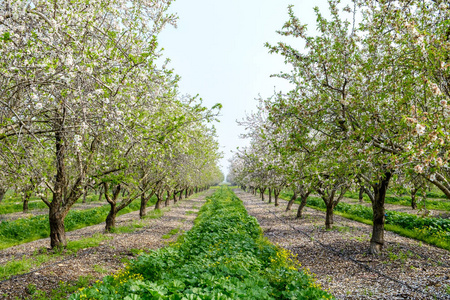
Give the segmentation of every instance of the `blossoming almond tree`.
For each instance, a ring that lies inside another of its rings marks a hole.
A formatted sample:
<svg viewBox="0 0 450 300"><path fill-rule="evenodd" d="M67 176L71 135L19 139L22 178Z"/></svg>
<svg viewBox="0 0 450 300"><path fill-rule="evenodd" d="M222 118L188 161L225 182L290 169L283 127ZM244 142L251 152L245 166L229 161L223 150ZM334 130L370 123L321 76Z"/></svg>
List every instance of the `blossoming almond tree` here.
<svg viewBox="0 0 450 300"><path fill-rule="evenodd" d="M153 68L151 62L156 50L155 37L166 23L173 21L173 17L164 14L170 2L161 0L152 2L142 1L89 1L63 1L56 3L52 1L5 1L0 4L0 34L1 38L0 53L0 97L2 120L0 130L2 144L1 155L10 157L25 152L28 146L41 148L53 154L52 163L56 166L53 175L34 169L32 164L28 164L28 172L39 172L52 195L51 199L42 198L49 208L51 247L65 246L64 217L83 191L88 171L92 166L99 147L114 140L114 134L119 135L126 131L126 120L120 118L125 106L134 101L138 91L130 93L136 82L136 76L146 76L150 73L141 71ZM139 97L150 97L149 93L158 91L143 90L146 94Z"/></svg>

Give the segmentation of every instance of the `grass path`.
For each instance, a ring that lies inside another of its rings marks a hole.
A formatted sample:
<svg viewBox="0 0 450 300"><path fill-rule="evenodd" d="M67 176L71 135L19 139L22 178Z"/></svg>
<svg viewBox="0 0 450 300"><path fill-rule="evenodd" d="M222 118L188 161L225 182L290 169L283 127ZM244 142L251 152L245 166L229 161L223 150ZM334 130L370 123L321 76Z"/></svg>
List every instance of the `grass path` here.
<svg viewBox="0 0 450 300"><path fill-rule="evenodd" d="M205 196L213 191L209 191L194 195L166 208L163 215L157 218L147 218L139 222L138 211L123 215L118 217L116 223L122 234L105 234L105 238L98 246L81 249L77 254L59 257L44 263L35 271L0 283L0 299L30 298L30 284L36 290L50 291L57 288L61 282L75 282L81 277L89 276L91 281L100 280L104 276L123 267L125 261L135 255L141 250L161 248L174 239L178 234L191 228L197 212L204 202ZM47 238L2 250L0 254L0 263L4 265L13 259L25 257L32 258L49 245L49 239ZM104 228L104 223L66 233L70 241L82 240L103 232Z"/></svg>
<svg viewBox="0 0 450 300"><path fill-rule="evenodd" d="M250 194L237 190L236 194L244 203L249 213L257 218L266 235L272 243L276 243L298 255L299 262L317 276L318 281L325 289L329 289L332 294L339 299L434 299L450 299L450 252L389 232L385 232L385 246L383 254L378 257L372 256L367 254L371 231L370 226L335 215L334 226L332 230L328 231L324 230L325 213L310 208L306 208L303 219L294 219L298 205L294 204L291 211L285 212L286 205L275 207Z"/></svg>

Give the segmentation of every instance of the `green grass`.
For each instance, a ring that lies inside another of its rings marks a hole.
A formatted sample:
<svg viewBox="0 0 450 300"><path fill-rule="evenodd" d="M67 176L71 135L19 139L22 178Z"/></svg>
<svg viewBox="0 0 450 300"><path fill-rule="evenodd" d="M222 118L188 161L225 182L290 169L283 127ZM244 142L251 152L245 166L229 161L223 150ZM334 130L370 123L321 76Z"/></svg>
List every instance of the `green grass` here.
<svg viewBox="0 0 450 300"><path fill-rule="evenodd" d="M424 206L428 209L447 211L450 211L450 201L447 199L439 199L430 197L417 204L419 208ZM386 203L411 207L411 196L396 196L391 194L387 194L385 200ZM353 199L359 199L359 193L353 192L346 192L345 197ZM365 193L362 199L366 202L371 203L369 198ZM432 195L438 195L433 192L429 192L427 195L431 194ZM443 196L438 198L446 198L444 194ZM419 195L415 198L419 200Z"/></svg>
<svg viewBox="0 0 450 300"><path fill-rule="evenodd" d="M91 237L89 237L74 241L68 241L67 245L66 250L71 252L74 253L82 249L94 247L98 247L103 241L110 240L114 237L108 236L100 233L96 233Z"/></svg>
<svg viewBox="0 0 450 300"><path fill-rule="evenodd" d="M38 239L48 237L50 232L49 226L48 215L40 215L32 217L20 219L13 221L4 221L0 223L0 249L1 249L28 242ZM81 211L77 210L71 210L65 218L65 225L66 231L70 231L97 224L104 222L108 213L110 208L109 205ZM118 215L126 214L127 213L138 210L140 206L140 200L135 200L128 206L119 212ZM149 218L154 217L158 217L164 212L157 212L154 214L150 214ZM156 197L153 197L149 202L152 204L156 202Z"/></svg>
<svg viewBox="0 0 450 300"><path fill-rule="evenodd" d="M176 229L172 229L169 233L162 236L163 239L168 239L177 234L180 230L180 228L174 228Z"/></svg>
<svg viewBox="0 0 450 300"><path fill-rule="evenodd" d="M391 231L403 236L415 239L450 251L450 220L437 218L425 218L410 214L386 210L386 219L385 230ZM356 204L339 203L333 213L368 225L373 225L372 218L372 208ZM314 209L326 211L323 200L317 197L308 197L307 206ZM281 199L285 200L290 199L290 195L282 195ZM300 203L297 199L296 204Z"/></svg>
<svg viewBox="0 0 450 300"><path fill-rule="evenodd" d="M0 214L6 214L19 212L23 212L23 205L21 196L13 195L9 190L4 200L0 204ZM28 205L29 211L37 209L48 209L47 205L38 197L32 196L29 201ZM98 195L94 194L91 194L86 197L86 203L98 202ZM78 203L82 203L82 197L76 202ZM105 201L103 196L102 201ZM8 198L8 194L10 194L9 196Z"/></svg>
<svg viewBox="0 0 450 300"><path fill-rule="evenodd" d="M90 237L75 241L69 241L65 252L47 253L46 250L39 252L34 253L30 258L24 257L22 259L14 260L14 258L10 261L0 266L0 280L8 279L12 276L23 274L29 272L33 269L40 267L43 263L61 258L62 255L69 255L73 254L82 249L93 247L97 247L103 241L112 239L112 237L101 234L95 234L91 237Z"/></svg>
<svg viewBox="0 0 450 300"><path fill-rule="evenodd" d="M332 299L331 295L319 288L310 275L298 269L299 265L287 250L274 246L264 237L256 219L248 215L241 201L228 189L222 188L209 198L202 208L193 228L170 246L143 254L131 261L125 269L112 276L106 276L101 283L94 284L92 288L86 289L73 295L68 299L75 300L88 298L93 299L213 299L221 300L230 299Z"/></svg>
<svg viewBox="0 0 450 300"><path fill-rule="evenodd" d="M15 261L13 256L12 260L0 266L0 280L8 279L15 275L23 274L28 272L35 268L39 267L43 263L55 259L55 256L51 256L45 254L37 255L30 258L22 257L24 258Z"/></svg>

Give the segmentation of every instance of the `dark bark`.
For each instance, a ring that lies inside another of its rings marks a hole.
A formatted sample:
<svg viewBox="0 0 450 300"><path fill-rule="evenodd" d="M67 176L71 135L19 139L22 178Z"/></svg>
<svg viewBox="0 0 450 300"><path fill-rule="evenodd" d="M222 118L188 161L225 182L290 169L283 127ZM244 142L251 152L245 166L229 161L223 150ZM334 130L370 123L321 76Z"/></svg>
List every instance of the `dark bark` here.
<svg viewBox="0 0 450 300"><path fill-rule="evenodd" d="M111 232L115 226L115 222L117 211L116 203L114 202L110 202L110 210L106 219L106 224L105 228L106 232Z"/></svg>
<svg viewBox="0 0 450 300"><path fill-rule="evenodd" d="M82 203L86 203L86 201L88 189L86 186L84 189L83 196L83 198Z"/></svg>
<svg viewBox="0 0 450 300"><path fill-rule="evenodd" d="M279 206L279 201L278 203L279 197L279 195L281 191L281 189L274 189L274 198L275 198L274 200L275 204L273 205L278 206Z"/></svg>
<svg viewBox="0 0 450 300"><path fill-rule="evenodd" d="M268 189L269 195L269 201L267 202L272 203L272 189L270 188Z"/></svg>
<svg viewBox="0 0 450 300"><path fill-rule="evenodd" d="M100 202L102 198L103 194L103 186L100 186L99 191L98 203L99 202Z"/></svg>
<svg viewBox="0 0 450 300"><path fill-rule="evenodd" d="M414 188L412 188L411 191L411 205L412 209L417 209L416 192L417 194L418 189Z"/></svg>
<svg viewBox="0 0 450 300"><path fill-rule="evenodd" d="M359 202L361 203L363 202L364 188L361 186L359 189Z"/></svg>
<svg viewBox="0 0 450 300"><path fill-rule="evenodd" d="M158 193L155 195L157 196L157 200L155 206L154 210L155 208L155 210L160 209L161 209L162 198L162 194Z"/></svg>
<svg viewBox="0 0 450 300"><path fill-rule="evenodd" d="M165 207L169 206L170 202L171 193L168 191L167 190L167 195L165 201Z"/></svg>
<svg viewBox="0 0 450 300"><path fill-rule="evenodd" d="M52 205L49 209L49 215L50 233L51 249L66 247L67 243L65 231L64 221L66 214L58 207Z"/></svg>
<svg viewBox="0 0 450 300"><path fill-rule="evenodd" d="M66 182L65 153L66 149L63 137L62 130L55 133L56 167L56 172L54 188L52 201L49 208L49 217L51 248L59 248L67 246L64 223L64 219L67 213L62 209L63 197L66 193Z"/></svg>
<svg viewBox="0 0 450 300"><path fill-rule="evenodd" d="M297 219L302 218L302 215L303 209L306 205L307 203L307 199L310 193L310 192L305 193L307 194L302 194L301 197L301 202L299 206L297 211L297 215L296 217Z"/></svg>
<svg viewBox="0 0 450 300"><path fill-rule="evenodd" d="M374 201L372 202L373 216L373 222L372 237L370 243L369 254L380 254L382 250L384 243L384 236L385 214L385 198L391 177L391 172L385 172L384 177L379 179L379 183L373 184L374 194Z"/></svg>
<svg viewBox="0 0 450 300"><path fill-rule="evenodd" d="M7 191L8 190L4 188L0 188L0 203L2 202Z"/></svg>
<svg viewBox="0 0 450 300"><path fill-rule="evenodd" d="M144 192L141 196L140 211L139 213L140 219L144 218L146 214L146 209L148 201L149 201L154 194L154 191L153 191L149 194L150 195L146 197Z"/></svg>
<svg viewBox="0 0 450 300"><path fill-rule="evenodd" d="M292 208L292 206L297 198L297 192L298 191L294 190L293 195L287 205L286 210L286 211L290 211Z"/></svg>
<svg viewBox="0 0 450 300"><path fill-rule="evenodd" d="M261 198L262 201L266 200L264 199L264 195L266 188L260 188Z"/></svg>
<svg viewBox="0 0 450 300"><path fill-rule="evenodd" d="M186 188L185 191L185 198L188 198L188 190L190 189Z"/></svg>
<svg viewBox="0 0 450 300"><path fill-rule="evenodd" d="M173 195L173 199L175 205L177 202L177 192L174 192Z"/></svg>
<svg viewBox="0 0 450 300"><path fill-rule="evenodd" d="M112 197L111 198L108 194L109 189L107 183L103 183L105 197L107 201L110 205L110 210L105 221L106 225L105 226L105 231L107 232L111 232L115 227L115 223L116 215L118 211L117 203L117 199L120 194L121 190L121 184L117 185L115 189L113 189Z"/></svg>
<svg viewBox="0 0 450 300"><path fill-rule="evenodd" d="M29 209L28 205L30 197L31 197L32 191L25 191L23 197L23 213L27 213Z"/></svg>
<svg viewBox="0 0 450 300"><path fill-rule="evenodd" d="M325 227L327 230L331 229L334 221L333 222L334 217L333 219L334 214L333 214L335 206L333 200L331 200L326 206L326 216Z"/></svg>

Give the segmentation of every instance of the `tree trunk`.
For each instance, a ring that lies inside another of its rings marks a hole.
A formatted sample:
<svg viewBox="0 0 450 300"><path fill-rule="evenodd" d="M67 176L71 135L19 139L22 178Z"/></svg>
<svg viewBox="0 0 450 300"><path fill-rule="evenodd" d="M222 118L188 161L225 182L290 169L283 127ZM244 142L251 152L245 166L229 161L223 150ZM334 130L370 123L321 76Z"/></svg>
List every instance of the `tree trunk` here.
<svg viewBox="0 0 450 300"><path fill-rule="evenodd" d="M143 195L142 193L141 198L140 206L140 210L139 215L141 220L144 216L145 218L146 212L147 200L144 193Z"/></svg>
<svg viewBox="0 0 450 300"><path fill-rule="evenodd" d="M168 191L167 190L167 194L165 202L165 207L169 206L170 202L171 193Z"/></svg>
<svg viewBox="0 0 450 300"><path fill-rule="evenodd" d="M7 191L8 190L4 188L0 188L0 203L2 202Z"/></svg>
<svg viewBox="0 0 450 300"><path fill-rule="evenodd" d="M64 219L68 211L63 210L62 206L63 202L63 195L65 194L66 184L65 153L66 147L63 138L63 134L64 130L61 126L55 134L56 166L56 172L54 188L52 202L48 204L49 208L49 217L50 233L51 249L58 248L67 247L67 241L65 233Z"/></svg>
<svg viewBox="0 0 450 300"><path fill-rule="evenodd" d="M186 188L185 193L185 198L188 198L188 192L189 188Z"/></svg>
<svg viewBox="0 0 450 300"><path fill-rule="evenodd" d="M372 237L370 243L369 254L380 254L382 250L384 243L384 235L385 213L385 208L384 206L385 202L385 198L391 176L391 172L385 172L384 177L380 179L379 183L373 185L374 191L374 200L372 204L373 214L373 222Z"/></svg>
<svg viewBox="0 0 450 300"><path fill-rule="evenodd" d="M103 194L103 186L100 186L99 193L98 201L100 202L102 198Z"/></svg>
<svg viewBox="0 0 450 300"><path fill-rule="evenodd" d="M183 196L183 190L181 190L179 194L178 201L181 201Z"/></svg>
<svg viewBox="0 0 450 300"><path fill-rule="evenodd" d="M290 211L292 208L292 206L297 198L297 191L294 191L293 195L287 205L286 210L286 211Z"/></svg>
<svg viewBox="0 0 450 300"><path fill-rule="evenodd" d="M299 206L297 211L297 215L296 217L297 219L302 218L302 215L303 209L306 205L307 203L307 199L309 195L309 193L305 194L307 195L302 195L301 198L301 202Z"/></svg>
<svg viewBox="0 0 450 300"><path fill-rule="evenodd" d="M155 209L154 207L155 210L162 208L161 207L162 198L160 194L157 194L157 201L155 205Z"/></svg>
<svg viewBox="0 0 450 300"><path fill-rule="evenodd" d="M282 190L274 189L274 196L275 206L279 206L279 202L278 201L279 195L281 191Z"/></svg>
<svg viewBox="0 0 450 300"><path fill-rule="evenodd" d="M326 230L330 230L332 228L333 220L333 216L334 216L333 212L334 210L333 199L331 199L330 198L329 203L326 204L326 219L325 226Z"/></svg>
<svg viewBox="0 0 450 300"><path fill-rule="evenodd" d="M361 186L359 189L359 202L361 203L363 202L364 188Z"/></svg>
<svg viewBox="0 0 450 300"><path fill-rule="evenodd" d="M116 203L109 203L111 207L108 215L106 219L106 223L105 230L107 232L111 232L114 227L115 229L115 222L117 210L116 209Z"/></svg>
<svg viewBox="0 0 450 300"><path fill-rule="evenodd" d="M268 189L269 195L269 201L267 202L272 203L272 189L270 188Z"/></svg>
<svg viewBox="0 0 450 300"><path fill-rule="evenodd" d="M174 204L178 203L177 202L177 198L176 194L178 193L174 192L173 195Z"/></svg>
<svg viewBox="0 0 450 300"><path fill-rule="evenodd" d="M24 193L23 200L23 213L27 213L29 208L28 205L29 200L31 196L31 191L27 191Z"/></svg>
<svg viewBox="0 0 450 300"><path fill-rule="evenodd" d="M265 200L264 197L266 195L264 195L266 188L262 188L264 189L260 189L261 193L261 200L264 201Z"/></svg>
<svg viewBox="0 0 450 300"><path fill-rule="evenodd" d="M50 236L51 246L52 249L66 247L67 243L64 224L65 214L61 212L60 208L55 206L56 205L51 205L49 209Z"/></svg>
<svg viewBox="0 0 450 300"><path fill-rule="evenodd" d="M82 203L86 203L86 201L88 189L89 188L85 187L84 190Z"/></svg>
<svg viewBox="0 0 450 300"><path fill-rule="evenodd" d="M418 190L419 189L412 188L411 191L411 205L412 209L417 209L416 194Z"/></svg>

